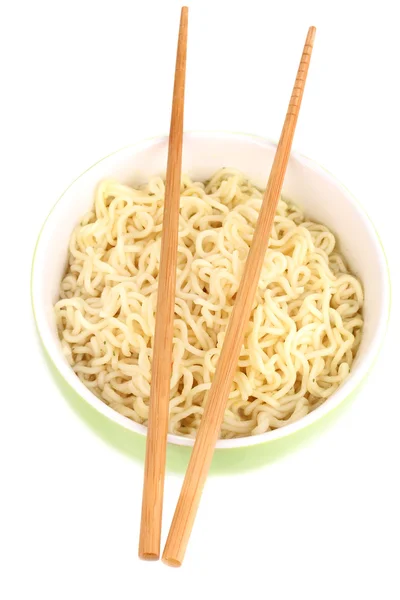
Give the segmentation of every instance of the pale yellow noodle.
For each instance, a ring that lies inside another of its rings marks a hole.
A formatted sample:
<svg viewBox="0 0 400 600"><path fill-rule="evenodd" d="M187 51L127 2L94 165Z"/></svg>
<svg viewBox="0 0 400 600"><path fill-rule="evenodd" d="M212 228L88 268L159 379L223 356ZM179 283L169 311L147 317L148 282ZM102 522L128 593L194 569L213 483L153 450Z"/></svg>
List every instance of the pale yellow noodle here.
<svg viewBox="0 0 400 600"><path fill-rule="evenodd" d="M363 295L361 283L349 271L345 261L337 249L334 235L324 226L305 219L301 209L280 199L253 309L227 405L221 432L223 438L260 434L299 419L318 406L333 393L348 375L361 338ZM137 189L107 179L98 186L93 210L86 214L71 236L67 269L60 288L60 299L55 306L56 321L65 356L77 375L89 389L112 408L138 423L147 424L164 193L164 180L156 177ZM223 168L206 183L193 182L187 175L182 178L169 428L170 432L193 437L199 426L253 234L263 195L239 171Z"/></svg>

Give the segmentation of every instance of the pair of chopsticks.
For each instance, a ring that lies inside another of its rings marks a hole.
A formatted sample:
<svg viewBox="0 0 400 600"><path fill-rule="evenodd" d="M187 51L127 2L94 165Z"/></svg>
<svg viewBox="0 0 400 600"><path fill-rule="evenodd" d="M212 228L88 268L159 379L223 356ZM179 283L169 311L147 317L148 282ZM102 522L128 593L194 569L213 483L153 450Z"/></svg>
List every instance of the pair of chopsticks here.
<svg viewBox="0 0 400 600"><path fill-rule="evenodd" d="M289 158L308 71L316 28L310 27L307 36L290 101L245 267L204 411L162 557L164 562L171 566L180 566L183 560L222 423L226 404L237 365L245 331L250 315ZM156 318L144 479L139 555L142 559L155 560L159 558L168 423L177 256L182 146L188 11L187 7L183 7L181 13L168 152L168 157Z"/></svg>

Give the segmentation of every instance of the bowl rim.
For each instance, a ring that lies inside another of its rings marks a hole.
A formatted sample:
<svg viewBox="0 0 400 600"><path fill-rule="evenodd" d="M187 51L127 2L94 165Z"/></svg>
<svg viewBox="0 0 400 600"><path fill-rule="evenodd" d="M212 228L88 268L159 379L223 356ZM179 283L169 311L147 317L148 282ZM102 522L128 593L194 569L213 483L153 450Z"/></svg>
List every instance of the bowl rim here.
<svg viewBox="0 0 400 600"><path fill-rule="evenodd" d="M286 437L309 426L330 413L358 388L370 372L383 344L390 317L391 295L391 288L389 267L382 241L376 228L363 206L339 180L317 162L298 152L292 152L291 156L308 169L315 171L338 188L346 198L356 209L368 227L382 266L383 296L383 306L372 341L356 373L348 378L337 391L320 406L297 421L272 431L256 435L230 439L218 439L216 449L241 448L269 442ZM90 391L75 374L67 363L62 360L60 349L56 349L54 340L46 321L43 308L37 303L35 289L38 276L37 261L43 241L43 233L50 226L53 213L68 191L91 170L101 163L129 149L140 149L167 142L169 135L157 135L124 146L101 158L86 169L71 182L64 190L50 210L40 229L33 253L30 281L31 304L37 332L42 345L50 361L66 383L81 398L104 416L125 428L138 434L146 436L147 428L127 418L108 406ZM277 143L266 137L250 133L215 130L191 130L184 133L185 138L215 138L238 141L254 142L266 146L276 148ZM194 446L194 439L168 433L167 441L172 444L182 446ZM56 351L53 356L52 349Z"/></svg>

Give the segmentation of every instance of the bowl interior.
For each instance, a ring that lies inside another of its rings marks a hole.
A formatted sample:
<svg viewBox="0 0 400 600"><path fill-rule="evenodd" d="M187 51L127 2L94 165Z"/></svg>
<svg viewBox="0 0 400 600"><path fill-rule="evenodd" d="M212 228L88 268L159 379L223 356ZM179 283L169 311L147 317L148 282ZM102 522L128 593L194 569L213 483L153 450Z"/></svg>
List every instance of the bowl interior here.
<svg viewBox="0 0 400 600"><path fill-rule="evenodd" d="M388 282L385 258L374 228L365 213L344 188L329 174L309 160L293 154L290 159L283 189L284 196L304 208L307 216L328 226L339 239L340 249L347 259L353 272L362 280L366 299L364 311L365 322L362 342L349 378L323 405L297 422L278 430L257 436L219 441L218 447L233 447L244 446L280 437L305 426L332 409L356 387L370 367L380 344L386 327L388 307ZM62 355L53 314L53 306L58 298L59 285L65 269L69 239L72 231L81 218L92 206L94 190L101 179L111 177L127 184L141 184L154 175L165 175L167 156L167 137L150 140L123 149L102 160L82 174L66 191L51 212L42 230L35 253L32 283L32 296L38 329L43 342L57 368L72 387L91 404L110 418L139 433L145 433L146 429L109 408L92 394L75 375ZM223 166L235 167L245 172L257 186L265 187L275 152L275 145L263 139L245 135L210 133L185 134L182 171L199 180L204 180ZM169 434L169 442L192 446L193 440Z"/></svg>

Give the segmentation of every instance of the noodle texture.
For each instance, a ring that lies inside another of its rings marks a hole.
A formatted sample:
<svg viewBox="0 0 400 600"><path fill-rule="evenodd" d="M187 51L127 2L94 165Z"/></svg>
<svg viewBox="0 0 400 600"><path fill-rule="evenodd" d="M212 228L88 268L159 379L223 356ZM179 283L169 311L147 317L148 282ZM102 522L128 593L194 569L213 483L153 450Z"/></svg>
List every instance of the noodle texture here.
<svg viewBox="0 0 400 600"><path fill-rule="evenodd" d="M281 199L278 208L252 312L226 409L220 437L229 438L260 434L298 420L320 405L338 388L348 375L360 342L362 327L363 290L359 280L350 273L343 257L337 250L335 237L326 226L307 220L299 208ZM75 229L70 240L67 270L60 287L60 298L55 307L56 321L64 353L75 373L92 392L113 409L140 424L147 424L165 182L156 176L143 186L134 189L109 179L98 186L93 208ZM198 429L249 249L262 200L262 193L239 171L223 168L205 183L194 182L187 175L182 178L170 407L169 432L194 437Z"/></svg>

